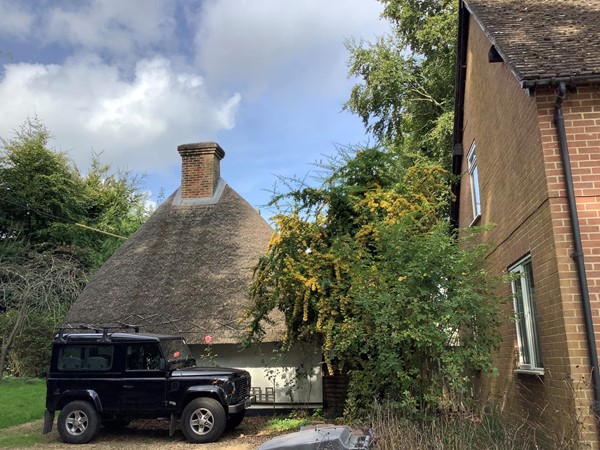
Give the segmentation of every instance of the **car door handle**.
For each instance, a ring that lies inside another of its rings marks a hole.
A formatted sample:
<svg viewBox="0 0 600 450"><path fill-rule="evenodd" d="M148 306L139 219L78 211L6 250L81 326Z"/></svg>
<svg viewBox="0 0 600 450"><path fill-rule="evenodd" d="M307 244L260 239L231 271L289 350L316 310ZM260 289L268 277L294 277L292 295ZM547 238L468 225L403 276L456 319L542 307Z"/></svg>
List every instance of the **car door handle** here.
<svg viewBox="0 0 600 450"><path fill-rule="evenodd" d="M132 385L123 385L123 388L126 389L131 389L135 387Z"/></svg>

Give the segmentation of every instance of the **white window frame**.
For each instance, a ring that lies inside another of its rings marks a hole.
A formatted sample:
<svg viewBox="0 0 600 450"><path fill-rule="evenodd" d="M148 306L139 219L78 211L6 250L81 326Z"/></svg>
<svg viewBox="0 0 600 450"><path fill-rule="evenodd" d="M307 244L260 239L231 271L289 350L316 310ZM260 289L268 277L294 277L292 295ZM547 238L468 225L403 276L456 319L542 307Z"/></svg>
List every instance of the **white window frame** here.
<svg viewBox="0 0 600 450"><path fill-rule="evenodd" d="M479 182L476 147L475 142L473 142L467 155L468 170L470 176L471 196L473 213L472 226L481 216L481 200Z"/></svg>
<svg viewBox="0 0 600 450"><path fill-rule="evenodd" d="M515 276L511 282L513 297L513 305L515 313L515 321L517 336L519 359L518 368L516 372L540 375L544 374L543 362L536 318L535 305L535 287L531 260L531 256L528 255L509 268L509 272Z"/></svg>

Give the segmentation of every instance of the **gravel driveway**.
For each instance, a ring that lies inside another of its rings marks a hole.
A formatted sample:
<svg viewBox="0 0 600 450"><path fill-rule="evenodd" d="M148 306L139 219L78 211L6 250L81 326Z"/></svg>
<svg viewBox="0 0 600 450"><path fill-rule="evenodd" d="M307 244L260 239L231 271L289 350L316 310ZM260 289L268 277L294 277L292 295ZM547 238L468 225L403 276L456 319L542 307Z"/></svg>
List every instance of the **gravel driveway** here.
<svg viewBox="0 0 600 450"><path fill-rule="evenodd" d="M272 437L263 431L264 419L257 417L247 417L242 424L233 431L225 433L217 442L208 444L189 444L179 429L171 439L168 435L168 421L134 421L125 429L118 431L108 431L101 429L93 441L87 444L71 446L60 441L55 426L51 433L42 438L46 441L31 448L38 449L64 449L68 447L74 450L82 450L93 449L97 450L136 449L152 449L159 450L176 449L217 450L255 450L259 445ZM41 432L42 421L31 424L23 425L23 432Z"/></svg>

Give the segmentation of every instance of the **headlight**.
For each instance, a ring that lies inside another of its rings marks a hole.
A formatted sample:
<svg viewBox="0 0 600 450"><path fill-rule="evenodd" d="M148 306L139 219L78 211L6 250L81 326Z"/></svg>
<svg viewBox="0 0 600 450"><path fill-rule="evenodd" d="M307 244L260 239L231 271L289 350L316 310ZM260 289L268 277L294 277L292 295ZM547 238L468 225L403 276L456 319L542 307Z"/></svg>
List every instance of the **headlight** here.
<svg viewBox="0 0 600 450"><path fill-rule="evenodd" d="M227 379L213 379L212 382L213 385L217 385L222 387L226 395L235 395L236 391L236 387L235 383L231 380Z"/></svg>

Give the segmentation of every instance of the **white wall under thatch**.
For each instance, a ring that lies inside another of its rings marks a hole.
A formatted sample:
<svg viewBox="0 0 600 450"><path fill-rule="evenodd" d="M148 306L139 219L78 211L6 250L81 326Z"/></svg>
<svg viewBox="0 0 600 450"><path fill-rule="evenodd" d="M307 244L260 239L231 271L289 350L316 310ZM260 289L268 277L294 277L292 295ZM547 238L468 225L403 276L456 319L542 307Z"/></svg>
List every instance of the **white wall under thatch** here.
<svg viewBox="0 0 600 450"><path fill-rule="evenodd" d="M198 365L214 365L239 368L249 371L252 377L252 386L255 390L257 403L281 405L291 405L318 407L322 406L323 398L321 362L321 353L316 345L308 345L298 346L283 354L276 352L274 344L263 344L259 347L255 346L242 350L237 345L227 344L211 345L208 351L206 345L190 345Z"/></svg>

